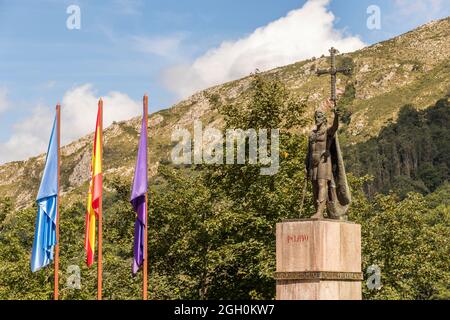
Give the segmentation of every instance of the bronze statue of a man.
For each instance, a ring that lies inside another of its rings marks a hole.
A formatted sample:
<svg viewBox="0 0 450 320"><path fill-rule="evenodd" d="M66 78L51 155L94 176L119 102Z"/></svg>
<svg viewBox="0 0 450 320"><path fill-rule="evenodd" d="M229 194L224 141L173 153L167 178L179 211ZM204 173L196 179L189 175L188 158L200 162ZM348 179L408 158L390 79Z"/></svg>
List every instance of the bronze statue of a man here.
<svg viewBox="0 0 450 320"><path fill-rule="evenodd" d="M305 163L307 174L312 183L315 207L316 211L312 218L317 219L323 219L326 211L329 219L333 219L346 220L346 214L351 201L351 197L346 177L344 165L340 148L337 136L337 131L339 127L339 112L336 107L334 110L334 120L332 125L328 128L326 114L322 111L315 111L315 121L316 127L312 132L309 138L308 151Z"/></svg>

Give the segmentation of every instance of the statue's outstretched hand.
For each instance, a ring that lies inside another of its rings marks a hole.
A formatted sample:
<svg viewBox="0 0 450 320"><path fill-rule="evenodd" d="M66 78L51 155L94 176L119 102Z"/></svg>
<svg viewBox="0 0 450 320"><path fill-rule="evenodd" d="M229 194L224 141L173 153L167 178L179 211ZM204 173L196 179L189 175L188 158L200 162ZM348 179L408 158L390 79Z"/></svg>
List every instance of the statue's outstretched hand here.
<svg viewBox="0 0 450 320"><path fill-rule="evenodd" d="M342 115L342 110L336 106L333 110L336 116L341 117Z"/></svg>

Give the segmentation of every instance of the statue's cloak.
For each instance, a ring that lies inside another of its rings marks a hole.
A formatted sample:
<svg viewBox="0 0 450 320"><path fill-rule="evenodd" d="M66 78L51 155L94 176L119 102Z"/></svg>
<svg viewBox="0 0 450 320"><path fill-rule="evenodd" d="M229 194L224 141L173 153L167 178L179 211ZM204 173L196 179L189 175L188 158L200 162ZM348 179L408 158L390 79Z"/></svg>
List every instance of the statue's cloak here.
<svg viewBox="0 0 450 320"><path fill-rule="evenodd" d="M327 204L328 213L331 218L337 219L346 215L348 209L351 202L351 195L346 175L343 158L337 135L336 133L330 142L330 153L332 165L333 178L329 192Z"/></svg>

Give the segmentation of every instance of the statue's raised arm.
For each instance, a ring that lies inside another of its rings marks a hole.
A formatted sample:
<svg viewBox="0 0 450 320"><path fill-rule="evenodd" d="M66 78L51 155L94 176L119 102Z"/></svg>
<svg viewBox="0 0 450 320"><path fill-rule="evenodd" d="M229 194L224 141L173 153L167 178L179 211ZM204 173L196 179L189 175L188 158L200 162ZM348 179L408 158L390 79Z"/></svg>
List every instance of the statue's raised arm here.
<svg viewBox="0 0 450 320"><path fill-rule="evenodd" d="M328 134L330 137L334 137L336 133L339 128L339 110L336 108L334 108L334 118L332 126L328 129Z"/></svg>

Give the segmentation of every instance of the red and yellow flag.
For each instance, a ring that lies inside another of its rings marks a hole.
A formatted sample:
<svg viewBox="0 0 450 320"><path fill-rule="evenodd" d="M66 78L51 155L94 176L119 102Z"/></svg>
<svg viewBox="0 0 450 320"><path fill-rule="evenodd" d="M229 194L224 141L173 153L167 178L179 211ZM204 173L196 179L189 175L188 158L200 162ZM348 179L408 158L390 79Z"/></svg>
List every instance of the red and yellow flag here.
<svg viewBox="0 0 450 320"><path fill-rule="evenodd" d="M85 247L87 254L87 264L89 268L94 262L95 243L96 237L96 222L99 216L101 217L102 186L102 112L101 101L99 104L96 125L91 166L91 178L87 202L85 239Z"/></svg>

